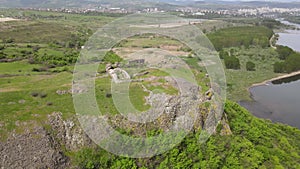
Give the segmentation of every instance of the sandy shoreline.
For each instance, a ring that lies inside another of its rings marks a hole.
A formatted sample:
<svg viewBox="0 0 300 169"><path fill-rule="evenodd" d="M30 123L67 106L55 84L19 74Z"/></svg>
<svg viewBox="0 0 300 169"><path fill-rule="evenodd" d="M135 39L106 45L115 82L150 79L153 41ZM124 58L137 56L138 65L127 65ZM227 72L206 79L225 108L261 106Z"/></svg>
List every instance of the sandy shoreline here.
<svg viewBox="0 0 300 169"><path fill-rule="evenodd" d="M271 79L258 83L256 83L252 85L250 85L252 86L248 88L248 92L250 88L258 86L267 85L267 83L272 81L279 80L285 78L292 77L300 74L300 71L296 71L298 72L293 72L289 74L285 74Z"/></svg>

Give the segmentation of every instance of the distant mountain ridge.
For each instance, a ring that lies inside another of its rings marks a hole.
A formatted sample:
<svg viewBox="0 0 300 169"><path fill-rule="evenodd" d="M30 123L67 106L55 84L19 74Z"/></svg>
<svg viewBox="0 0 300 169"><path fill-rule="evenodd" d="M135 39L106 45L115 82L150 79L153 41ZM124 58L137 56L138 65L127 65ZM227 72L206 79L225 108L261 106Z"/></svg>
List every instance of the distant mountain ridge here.
<svg viewBox="0 0 300 169"><path fill-rule="evenodd" d="M130 8L151 7L174 7L174 5L168 4L163 2L150 0L128 0L124 1L118 0L1 0L0 3L0 7L11 8L59 8L78 7L83 8L92 6L109 5L113 7Z"/></svg>
<svg viewBox="0 0 300 169"><path fill-rule="evenodd" d="M108 5L112 7L117 7L135 9L150 7L156 7L165 9L169 9L180 6L201 7L205 8L206 7L211 8L212 6L215 8L229 8L233 6L242 7L264 7L268 6L268 7L291 8L300 8L300 2L291 2L287 3L286 0L280 0L283 2L275 1L267 1L263 0L253 1L246 1L210 0L198 0L200 1L194 0L128 0L124 1L120 0L0 0L0 7L9 8L17 8L15 7L22 8L66 8L75 7L84 8L92 6Z"/></svg>

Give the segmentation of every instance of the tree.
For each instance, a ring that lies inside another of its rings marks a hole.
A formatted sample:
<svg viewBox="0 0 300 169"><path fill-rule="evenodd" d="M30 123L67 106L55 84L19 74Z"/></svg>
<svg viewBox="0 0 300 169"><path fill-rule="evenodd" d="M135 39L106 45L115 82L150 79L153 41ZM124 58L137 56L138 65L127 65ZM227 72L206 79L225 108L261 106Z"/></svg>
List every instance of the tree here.
<svg viewBox="0 0 300 169"><path fill-rule="evenodd" d="M285 62L285 66L286 72L291 73L291 72L300 70L300 54L296 53L295 53L293 54L292 54L287 58Z"/></svg>
<svg viewBox="0 0 300 169"><path fill-rule="evenodd" d="M281 59L282 60L288 59L286 58L293 53L295 52L290 48L286 46L279 46L281 45L277 46L276 52L277 51L279 55L280 60Z"/></svg>
<svg viewBox="0 0 300 169"><path fill-rule="evenodd" d="M249 71L255 71L255 64L253 62L249 61L246 63L246 70Z"/></svg>
<svg viewBox="0 0 300 169"><path fill-rule="evenodd" d="M103 61L107 62L108 63L112 63L113 64L117 62L121 62L123 59L112 51L108 51L110 52L107 52L103 59Z"/></svg>
<svg viewBox="0 0 300 169"><path fill-rule="evenodd" d="M225 57L229 57L229 53L227 51L221 50L219 53L219 55L220 59L224 59Z"/></svg>
<svg viewBox="0 0 300 169"><path fill-rule="evenodd" d="M277 73L283 73L285 70L284 66L285 68L284 64L285 66L284 62L276 62L273 67L274 68L274 72Z"/></svg>
<svg viewBox="0 0 300 169"><path fill-rule="evenodd" d="M225 66L227 69L240 69L240 62L238 58L234 56L229 56L224 58Z"/></svg>
<svg viewBox="0 0 300 169"><path fill-rule="evenodd" d="M4 45L0 45L0 50L6 49L5 48L5 46Z"/></svg>
<svg viewBox="0 0 300 169"><path fill-rule="evenodd" d="M6 54L1 51L0 54L0 59L2 59L6 58Z"/></svg>
<svg viewBox="0 0 300 169"><path fill-rule="evenodd" d="M6 43L13 43L15 40L14 39L10 37L11 38L6 39L5 42Z"/></svg>
<svg viewBox="0 0 300 169"><path fill-rule="evenodd" d="M274 65L274 72L277 73L281 73L285 72L289 73L300 70L300 54L296 53L292 53L292 54L288 56L286 60L283 62L276 62Z"/></svg>

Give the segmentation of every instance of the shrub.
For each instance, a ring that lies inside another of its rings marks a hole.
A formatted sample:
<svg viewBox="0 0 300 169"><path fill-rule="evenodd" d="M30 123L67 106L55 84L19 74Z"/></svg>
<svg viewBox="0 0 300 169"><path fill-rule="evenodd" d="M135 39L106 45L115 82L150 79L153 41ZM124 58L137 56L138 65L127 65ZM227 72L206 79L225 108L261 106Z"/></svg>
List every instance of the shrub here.
<svg viewBox="0 0 300 169"><path fill-rule="evenodd" d="M13 43L15 40L13 38L9 38L5 40L5 43Z"/></svg>
<svg viewBox="0 0 300 169"><path fill-rule="evenodd" d="M4 54L1 50L0 55L0 59L2 59L6 58L6 54Z"/></svg>
<svg viewBox="0 0 300 169"><path fill-rule="evenodd" d="M294 53L287 57L287 59L283 62L276 62L274 65L274 72L277 73L281 73L285 72L289 73L300 70L300 54L296 53Z"/></svg>
<svg viewBox="0 0 300 169"><path fill-rule="evenodd" d="M35 72L40 72L40 69L38 68L33 68L32 71Z"/></svg>
<svg viewBox="0 0 300 169"><path fill-rule="evenodd" d="M285 66L284 62L276 62L274 65L274 72L277 73L283 73L285 70L284 66L285 68Z"/></svg>
<svg viewBox="0 0 300 169"><path fill-rule="evenodd" d="M224 58L225 66L227 69L240 69L240 62L238 58L234 56L229 56Z"/></svg>
<svg viewBox="0 0 300 169"><path fill-rule="evenodd" d="M32 97L36 97L40 94L37 92L32 92L31 95Z"/></svg>
<svg viewBox="0 0 300 169"><path fill-rule="evenodd" d="M47 106L52 106L54 104L51 102L47 102Z"/></svg>
<svg viewBox="0 0 300 169"><path fill-rule="evenodd" d="M112 51L108 51L110 52L107 52L103 59L105 63L106 62L111 63L113 64L117 62L121 62L123 59Z"/></svg>
<svg viewBox="0 0 300 169"><path fill-rule="evenodd" d="M255 64L253 62L249 61L246 63L246 70L249 71L255 71Z"/></svg>
<svg viewBox="0 0 300 169"><path fill-rule="evenodd" d="M4 45L0 45L0 50L6 49L5 48L5 46Z"/></svg>
<svg viewBox="0 0 300 169"><path fill-rule="evenodd" d="M108 98L112 97L112 94L110 93L106 93L106 97Z"/></svg>
<svg viewBox="0 0 300 169"><path fill-rule="evenodd" d="M35 72L44 72L48 71L49 68L47 67L43 67L39 68L33 68L32 71Z"/></svg>
<svg viewBox="0 0 300 169"><path fill-rule="evenodd" d="M40 98L46 98L47 96L47 94L45 93L41 93L40 96Z"/></svg>
<svg viewBox="0 0 300 169"><path fill-rule="evenodd" d="M227 51L221 50L219 53L219 55L220 59L224 59L224 58L229 56L229 53Z"/></svg>
<svg viewBox="0 0 300 169"><path fill-rule="evenodd" d="M286 46L282 46L278 45L276 50L279 55L279 58L282 60L288 59L286 58L293 53L295 52L290 48Z"/></svg>

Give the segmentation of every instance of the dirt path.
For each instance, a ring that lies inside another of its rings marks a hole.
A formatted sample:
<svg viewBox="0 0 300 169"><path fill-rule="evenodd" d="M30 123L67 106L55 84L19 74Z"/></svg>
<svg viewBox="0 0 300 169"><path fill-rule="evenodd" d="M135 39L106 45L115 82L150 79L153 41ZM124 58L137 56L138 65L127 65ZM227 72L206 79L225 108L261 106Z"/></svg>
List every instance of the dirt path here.
<svg viewBox="0 0 300 169"><path fill-rule="evenodd" d="M277 47L273 45L273 41L274 41L276 37L274 33L273 35L269 41L270 45L273 49L277 49Z"/></svg>
<svg viewBox="0 0 300 169"><path fill-rule="evenodd" d="M18 19L11 18L5 17L7 18L0 18L0 22L14 21L17 21Z"/></svg>

